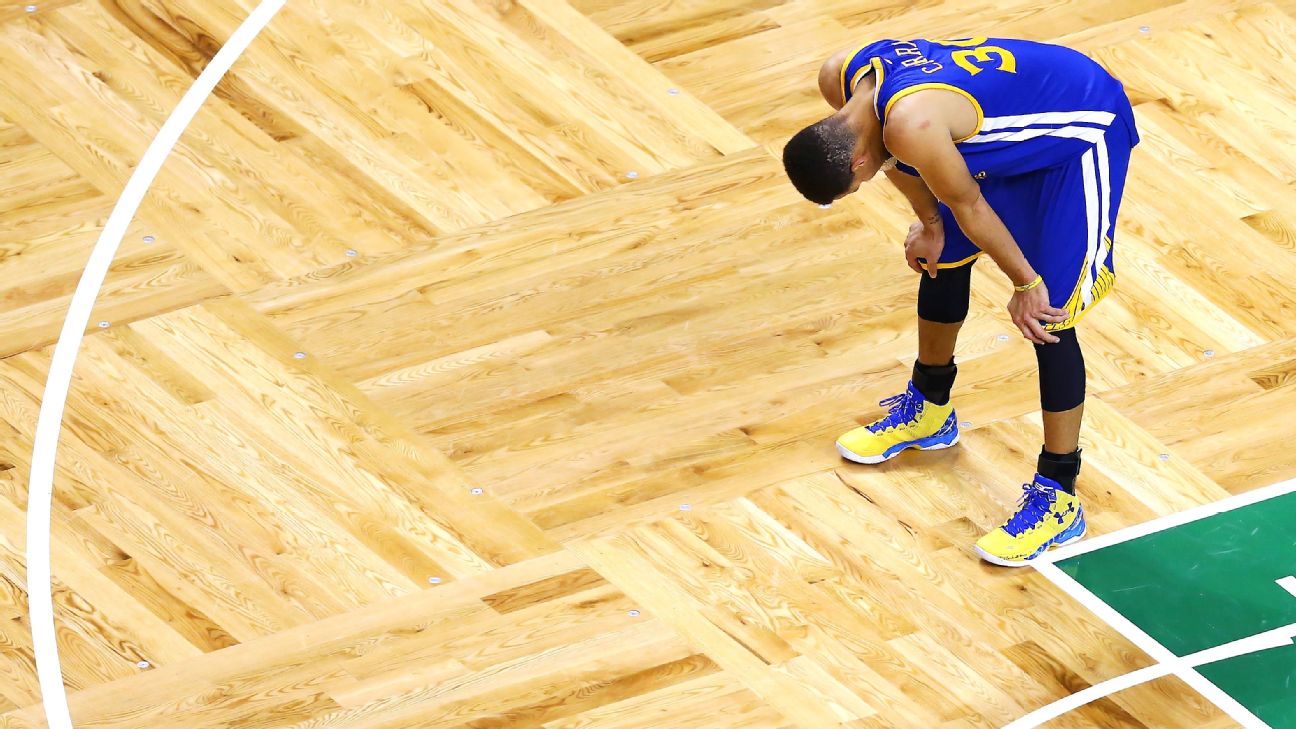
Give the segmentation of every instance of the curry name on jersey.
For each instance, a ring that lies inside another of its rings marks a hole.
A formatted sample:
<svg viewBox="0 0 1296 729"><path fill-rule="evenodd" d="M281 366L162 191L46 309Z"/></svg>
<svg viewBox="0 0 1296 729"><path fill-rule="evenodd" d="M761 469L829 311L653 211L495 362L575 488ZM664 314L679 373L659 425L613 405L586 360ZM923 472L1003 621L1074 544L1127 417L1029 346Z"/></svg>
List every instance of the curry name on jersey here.
<svg viewBox="0 0 1296 729"><path fill-rule="evenodd" d="M870 72L876 74L875 108L882 123L893 105L904 96L926 89L943 89L965 96L976 110L979 125L971 135L955 141L971 172L979 179L1029 173L1077 157L1096 144L1102 144L1105 130L1113 124L1123 124L1132 142L1138 140L1131 107L1121 83L1085 54L1062 46L1013 39L976 37L950 40L880 40L862 47L849 57L839 73L843 98L849 101L857 84ZM915 175L913 169L899 164L901 170Z"/></svg>

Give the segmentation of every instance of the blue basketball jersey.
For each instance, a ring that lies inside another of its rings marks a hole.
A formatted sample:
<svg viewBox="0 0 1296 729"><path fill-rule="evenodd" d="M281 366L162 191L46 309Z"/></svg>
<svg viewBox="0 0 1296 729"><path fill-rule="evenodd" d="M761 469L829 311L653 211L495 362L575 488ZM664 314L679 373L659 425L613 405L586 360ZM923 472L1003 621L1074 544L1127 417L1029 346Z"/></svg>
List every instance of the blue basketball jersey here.
<svg viewBox="0 0 1296 729"><path fill-rule="evenodd" d="M870 72L876 74L875 109L882 122L894 104L906 95L933 87L961 94L970 101L978 114L978 126L972 134L955 142L976 179L1024 174L1056 165L1081 155L1095 144L1111 124L1122 124L1133 143L1138 141L1132 110L1121 83L1085 54L1062 46L1012 39L979 37L939 41L919 39L909 41L883 40L866 45L850 56L839 73L844 98L849 101L858 82Z"/></svg>

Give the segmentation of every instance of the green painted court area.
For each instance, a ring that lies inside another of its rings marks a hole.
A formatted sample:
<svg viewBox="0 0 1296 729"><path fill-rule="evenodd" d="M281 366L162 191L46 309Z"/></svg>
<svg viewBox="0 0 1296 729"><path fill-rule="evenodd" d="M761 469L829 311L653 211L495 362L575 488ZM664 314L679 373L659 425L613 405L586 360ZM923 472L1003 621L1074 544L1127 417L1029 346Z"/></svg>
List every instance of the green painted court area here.
<svg viewBox="0 0 1296 729"><path fill-rule="evenodd" d="M1176 655L1183 656L1296 623L1296 598L1275 581L1296 574L1296 493L1291 493L1059 561L1058 567ZM1296 647L1289 646L1201 666L1199 672L1274 728L1296 728Z"/></svg>
<svg viewBox="0 0 1296 729"><path fill-rule="evenodd" d="M1275 729L1287 729L1296 726L1296 645L1247 655L1198 667L1199 672Z"/></svg>

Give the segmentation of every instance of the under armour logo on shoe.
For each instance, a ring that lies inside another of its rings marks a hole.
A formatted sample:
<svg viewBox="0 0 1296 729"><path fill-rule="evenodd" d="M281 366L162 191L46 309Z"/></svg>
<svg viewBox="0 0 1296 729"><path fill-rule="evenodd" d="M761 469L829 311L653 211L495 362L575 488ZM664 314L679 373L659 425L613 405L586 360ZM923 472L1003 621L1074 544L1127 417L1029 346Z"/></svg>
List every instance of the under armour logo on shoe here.
<svg viewBox="0 0 1296 729"><path fill-rule="evenodd" d="M1076 511L1076 506L1075 502L1072 502L1065 511L1058 511L1054 510L1051 515L1056 519L1059 525L1065 523L1065 518L1067 515Z"/></svg>

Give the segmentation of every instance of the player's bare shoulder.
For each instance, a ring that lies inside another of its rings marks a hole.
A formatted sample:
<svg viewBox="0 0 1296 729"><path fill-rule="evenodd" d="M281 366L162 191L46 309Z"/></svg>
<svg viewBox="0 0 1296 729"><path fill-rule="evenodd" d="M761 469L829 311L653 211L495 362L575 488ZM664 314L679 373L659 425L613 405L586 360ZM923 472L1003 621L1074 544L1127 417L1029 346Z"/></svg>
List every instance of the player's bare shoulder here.
<svg viewBox="0 0 1296 729"><path fill-rule="evenodd" d="M886 114L883 126L884 141L889 149L903 159L907 147L930 139L933 131L949 136L951 140L966 138L975 132L980 122L976 109L961 95L938 87L914 92L896 100Z"/></svg>
<svg viewBox="0 0 1296 729"><path fill-rule="evenodd" d="M852 49L847 48L839 51L830 56L821 66L818 75L818 84L822 97L835 109L840 110L845 104L842 85L842 71L852 54Z"/></svg>

